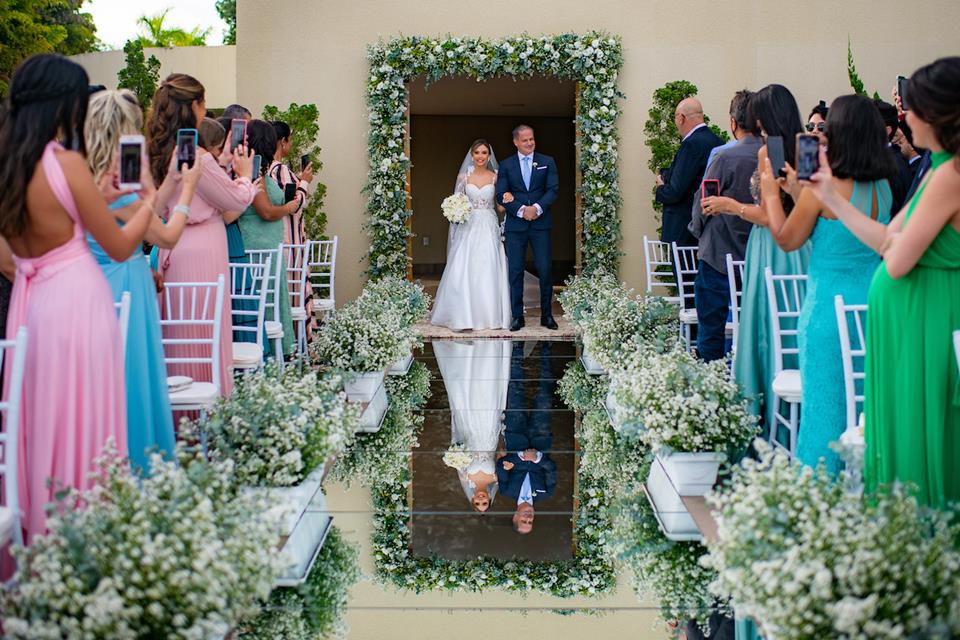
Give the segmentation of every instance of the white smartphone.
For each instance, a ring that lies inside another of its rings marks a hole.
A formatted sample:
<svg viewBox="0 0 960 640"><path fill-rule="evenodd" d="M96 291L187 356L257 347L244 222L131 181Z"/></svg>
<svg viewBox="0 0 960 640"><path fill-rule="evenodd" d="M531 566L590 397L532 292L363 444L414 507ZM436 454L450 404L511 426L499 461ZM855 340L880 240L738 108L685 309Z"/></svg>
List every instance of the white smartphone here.
<svg viewBox="0 0 960 640"><path fill-rule="evenodd" d="M143 135L124 135L120 137L119 178L119 189L124 190L138 190L142 187L141 180L142 160L145 140Z"/></svg>

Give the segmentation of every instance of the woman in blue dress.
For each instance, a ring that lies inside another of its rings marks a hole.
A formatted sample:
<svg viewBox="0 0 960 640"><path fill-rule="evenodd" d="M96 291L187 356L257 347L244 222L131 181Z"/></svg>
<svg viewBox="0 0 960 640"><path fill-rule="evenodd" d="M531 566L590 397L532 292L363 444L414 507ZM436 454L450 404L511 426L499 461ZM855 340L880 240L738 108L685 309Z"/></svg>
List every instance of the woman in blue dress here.
<svg viewBox="0 0 960 640"><path fill-rule="evenodd" d="M853 235L820 201L811 189L802 188L792 214L787 219L779 202L780 187L767 160L761 178L762 198L766 207L770 230L780 248L786 251L796 250L809 240L812 246L806 292L799 321L799 360L802 383L802 406L796 456L806 464L814 467L823 458L831 472L838 472L842 462L828 445L839 438L846 426L846 399L834 297L842 294L845 304L866 304L870 281L880 261L879 255ZM872 101L863 96L847 95L836 99L830 107L826 130L828 158L833 175L833 188L863 214L884 224L889 223L892 197L888 179L897 170L888 150L884 124ZM792 183L796 172L788 167Z"/></svg>
<svg viewBox="0 0 960 640"><path fill-rule="evenodd" d="M173 454L175 439L168 389L155 282L145 256L139 249L123 262L113 261L88 233L88 243L95 258L102 268L117 302L125 291L130 293L131 303L125 358L128 446L131 463L136 469L149 470L149 453L156 451L168 455ZM128 90L97 92L89 102L85 131L88 163L98 182L115 178L113 168L121 136L142 132L142 116L136 96ZM171 170L159 190L158 203L167 201L179 182L183 183L182 193L167 225L155 214L145 238L147 242L169 249L175 245L185 226L196 185L201 174L199 160L192 169L184 167L181 171ZM136 208L137 195L129 194L114 201L110 207L121 227ZM149 164L144 157L141 174L142 183L152 186ZM171 157L171 167L175 167L175 158Z"/></svg>

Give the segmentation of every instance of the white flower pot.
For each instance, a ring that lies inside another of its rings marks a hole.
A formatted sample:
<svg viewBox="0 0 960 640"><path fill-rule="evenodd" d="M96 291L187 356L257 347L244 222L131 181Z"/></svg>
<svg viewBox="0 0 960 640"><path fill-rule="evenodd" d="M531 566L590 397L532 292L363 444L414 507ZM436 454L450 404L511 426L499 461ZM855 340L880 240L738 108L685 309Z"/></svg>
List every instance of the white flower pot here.
<svg viewBox="0 0 960 640"><path fill-rule="evenodd" d="M701 540L701 535L699 529L664 470L662 465L655 460L651 465L645 486L648 499L664 534L671 540Z"/></svg>
<svg viewBox="0 0 960 640"><path fill-rule="evenodd" d="M591 375L602 375L606 373L606 371L590 354L586 345L584 345L582 350L581 361L587 373Z"/></svg>
<svg viewBox="0 0 960 640"><path fill-rule="evenodd" d="M289 563L276 582L276 586L285 587L293 587L304 583L309 575L329 532L333 517L327 512L325 501L321 492L317 504L303 515L286 540L281 552Z"/></svg>
<svg viewBox="0 0 960 640"><path fill-rule="evenodd" d="M370 433L379 431L382 425L389 406L389 399L385 385L381 385L368 404L360 418L357 432L363 432Z"/></svg>
<svg viewBox="0 0 960 640"><path fill-rule="evenodd" d="M353 380L344 384L348 400L352 402L370 402L383 382L385 376L384 372L368 372L357 374Z"/></svg>
<svg viewBox="0 0 960 640"><path fill-rule="evenodd" d="M411 353L392 364L386 374L393 376L401 376L406 375L412 366L413 360L413 353Z"/></svg>
<svg viewBox="0 0 960 640"><path fill-rule="evenodd" d="M712 488L716 481L720 465L726 458L725 453L705 452L703 453L683 453L657 454L653 467L662 467L672 485L680 496L705 496Z"/></svg>
<svg viewBox="0 0 960 640"><path fill-rule="evenodd" d="M326 465L320 465L304 478L299 485L288 487L247 487L245 491L265 496L271 510L277 509L284 517L281 529L282 535L290 535L303 515L318 498L318 494L322 496L321 483Z"/></svg>
<svg viewBox="0 0 960 640"><path fill-rule="evenodd" d="M612 384L607 393L604 404L607 414L615 431L619 432L624 416L623 409L617 400Z"/></svg>

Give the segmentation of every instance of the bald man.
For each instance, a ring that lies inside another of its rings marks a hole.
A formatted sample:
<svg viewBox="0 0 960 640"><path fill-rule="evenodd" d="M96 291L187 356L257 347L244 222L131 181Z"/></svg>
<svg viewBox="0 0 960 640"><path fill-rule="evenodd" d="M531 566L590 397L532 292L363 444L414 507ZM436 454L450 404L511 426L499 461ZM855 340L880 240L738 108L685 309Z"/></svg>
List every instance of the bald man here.
<svg viewBox="0 0 960 640"><path fill-rule="evenodd" d="M674 120L683 140L670 167L666 169L657 177L656 200L663 205L661 240L667 242L677 242L678 246L697 246L698 242L688 230L695 193L699 190L711 150L723 143L705 124L702 105L697 98L691 97L680 102L675 109Z"/></svg>

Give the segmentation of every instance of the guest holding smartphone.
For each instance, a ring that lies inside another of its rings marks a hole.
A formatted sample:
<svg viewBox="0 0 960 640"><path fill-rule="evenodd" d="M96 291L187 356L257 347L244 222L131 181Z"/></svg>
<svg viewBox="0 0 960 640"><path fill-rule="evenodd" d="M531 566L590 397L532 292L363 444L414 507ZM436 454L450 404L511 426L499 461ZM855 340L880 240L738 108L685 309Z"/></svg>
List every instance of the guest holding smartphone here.
<svg viewBox="0 0 960 640"><path fill-rule="evenodd" d="M89 232L86 238L93 255L102 269L112 290L114 301L118 303L123 292L130 292L131 304L126 344L125 368L128 448L132 464L142 470L149 470L149 453L154 450L171 457L174 451L175 441L155 284L150 270L139 247L124 261L113 260ZM114 165L122 136L137 134L142 130L142 113L135 94L128 90L106 91L95 93L89 102L85 131L88 165L96 180L104 179ZM152 215L145 237L146 242L167 249L174 247L185 228L202 165L199 161L192 167L176 167L175 154L171 154L171 166L156 196L159 201L167 201L181 182L182 188L169 224L165 224L158 216ZM112 202L110 208L120 226L125 225L139 207L139 199L134 193ZM144 162L139 178L151 189L153 184L148 165Z"/></svg>
<svg viewBox="0 0 960 640"><path fill-rule="evenodd" d="M837 188L830 165L821 154L820 170L814 177L813 188L821 200L854 235L884 258L873 277L868 296L865 396L865 441L864 479L868 490L875 490L895 481L912 483L921 502L940 509L960 499L960 405L957 394L960 384L951 338L952 332L960 327L960 94L960 57L945 57L917 70L907 82L910 110L905 114L917 145L932 151L932 168L902 212L887 226L862 214Z"/></svg>
<svg viewBox="0 0 960 640"><path fill-rule="evenodd" d="M46 506L62 488L89 489L93 461L110 439L121 456L127 454L126 411L122 345L112 292L84 237L87 230L112 259L125 260L141 243L150 221L155 194L148 186L141 191L141 204L121 229L104 201L119 197L112 172L97 185L87 165L84 131L88 99L88 76L81 66L59 55L43 54L26 59L14 72L0 122L0 185L0 230L12 251L17 270L7 322L7 339L13 339L21 325L29 331L18 439L19 492L26 542L46 530ZM5 362L7 385L9 381L9 362Z"/></svg>
<svg viewBox="0 0 960 640"><path fill-rule="evenodd" d="M239 212L252 202L256 191L251 179L252 156L242 144L233 153L232 164L237 177L231 180L211 154L198 154L196 160L201 166L201 172L185 229L176 247L159 251L159 270L165 282L215 282L221 274L228 286L224 287L221 326L219 371L222 395L229 396L233 388L232 370L233 356L229 289L230 275L224 223L232 221L230 212ZM205 116L205 90L200 82L187 74L172 74L166 78L155 94L148 123L150 165L154 181L162 184L169 170L170 154L175 150L179 129L195 129ZM184 375L199 381L213 380L209 365L199 364L176 364L167 368L170 375ZM172 345L168 354L177 357L199 357L208 355L201 345ZM171 219L183 185L178 185L169 198L157 205L159 215ZM169 332L170 337L187 338L203 338L205 332L189 328L172 328Z"/></svg>

